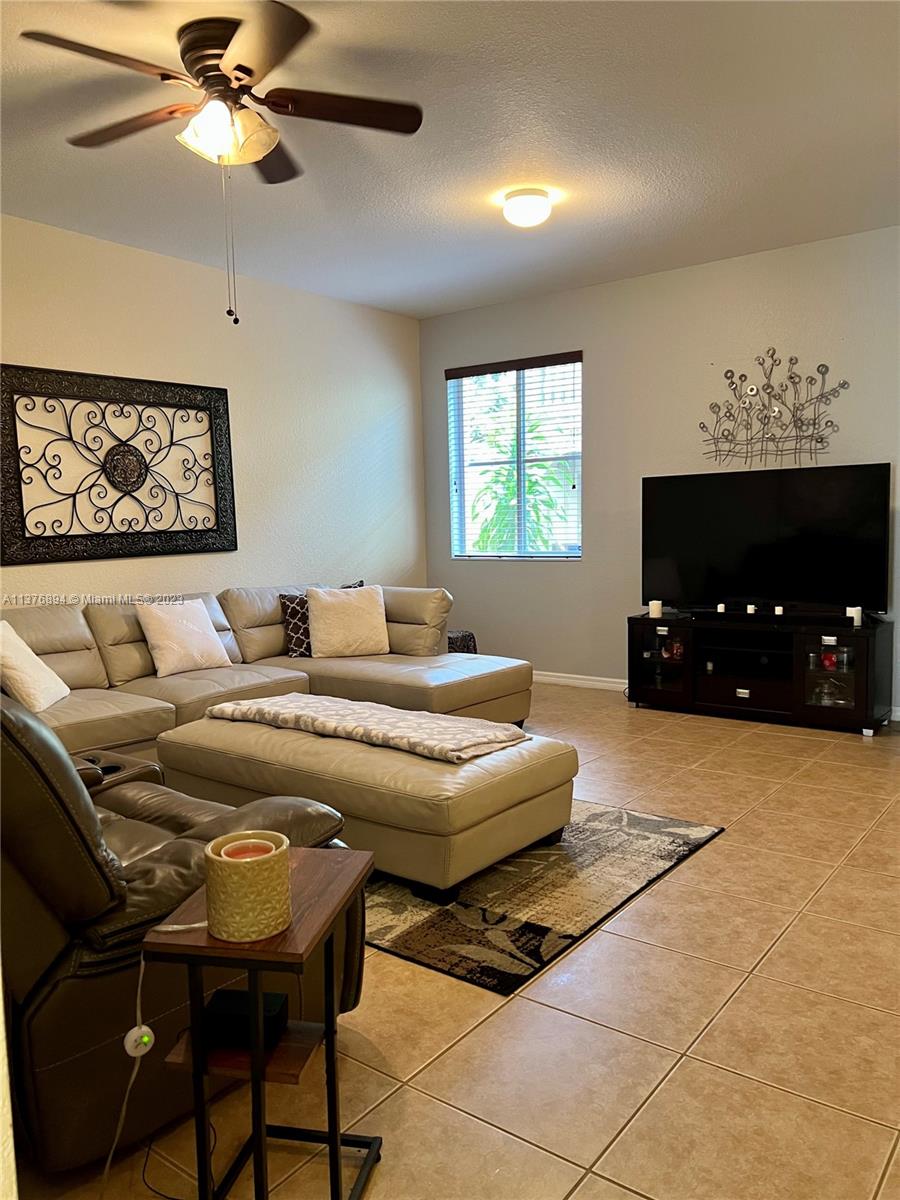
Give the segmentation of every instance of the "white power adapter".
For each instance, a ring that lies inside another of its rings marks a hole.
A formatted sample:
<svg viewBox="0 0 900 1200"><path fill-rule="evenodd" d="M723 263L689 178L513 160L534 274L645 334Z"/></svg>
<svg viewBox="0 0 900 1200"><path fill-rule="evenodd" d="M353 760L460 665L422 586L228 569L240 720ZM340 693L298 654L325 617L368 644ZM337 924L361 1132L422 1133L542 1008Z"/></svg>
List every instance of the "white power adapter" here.
<svg viewBox="0 0 900 1200"><path fill-rule="evenodd" d="M142 1024L130 1029L123 1038L123 1045L126 1053L133 1058L140 1058L151 1050L155 1041L155 1036L152 1029L148 1025Z"/></svg>

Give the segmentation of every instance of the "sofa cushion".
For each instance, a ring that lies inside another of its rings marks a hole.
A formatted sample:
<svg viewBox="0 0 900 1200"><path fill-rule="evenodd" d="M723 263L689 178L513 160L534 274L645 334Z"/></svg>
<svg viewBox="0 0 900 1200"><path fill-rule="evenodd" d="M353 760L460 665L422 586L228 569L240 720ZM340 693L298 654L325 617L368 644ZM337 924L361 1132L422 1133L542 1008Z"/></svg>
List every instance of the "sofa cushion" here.
<svg viewBox="0 0 900 1200"><path fill-rule="evenodd" d="M286 654L290 658L311 658L311 648L308 601L306 595L296 595L280 594L280 600L284 629Z"/></svg>
<svg viewBox="0 0 900 1200"><path fill-rule="evenodd" d="M159 699L125 693L116 689L99 689L74 689L67 696L39 714L40 718L53 729L70 752L121 745L154 740L159 733L175 725L175 710L172 705Z"/></svg>
<svg viewBox="0 0 900 1200"><path fill-rule="evenodd" d="M354 657L386 654L390 650L386 623L382 588L378 584L347 589L308 588L306 596L309 608L310 639L313 657Z"/></svg>
<svg viewBox="0 0 900 1200"><path fill-rule="evenodd" d="M2 616L37 655L72 689L105 688L109 682L95 639L79 605L57 604L32 607L9 607L3 611Z"/></svg>
<svg viewBox="0 0 900 1200"><path fill-rule="evenodd" d="M383 592L391 653L424 657L447 652L446 625L452 602L450 594L443 588L424 588L385 586Z"/></svg>
<svg viewBox="0 0 900 1200"><path fill-rule="evenodd" d="M203 669L160 678L153 675L131 680L114 690L121 694L131 694L155 698L175 706L175 725L200 719L210 705L229 700L249 699L283 695L293 692L307 693L309 689L308 677L305 672L276 666L243 663L230 667Z"/></svg>
<svg viewBox="0 0 900 1200"><path fill-rule="evenodd" d="M465 764L453 765L384 747L262 725L206 718L163 734L158 745L160 761L169 770L266 794L275 792L306 797L331 805L347 817L363 818L376 823L446 836L459 832L530 799L570 782L578 770L577 752L568 744L536 736Z"/></svg>
<svg viewBox="0 0 900 1200"><path fill-rule="evenodd" d="M198 598L181 603L137 604L136 612L147 642L158 678L195 670L230 666L230 659L213 625L203 601Z"/></svg>
<svg viewBox="0 0 900 1200"><path fill-rule="evenodd" d="M286 644L280 599L281 595L295 596L304 594L306 589L296 585L286 585L278 587L231 588L221 593L219 597L223 610L236 636L244 662L249 663L273 656L282 656L286 654Z"/></svg>
<svg viewBox="0 0 900 1200"><path fill-rule="evenodd" d="M117 686L153 673L156 669L134 604L88 604L83 612L93 634L112 686ZM217 598L211 593L186 594L183 599L202 599L231 662L240 662L241 656L236 640Z"/></svg>
<svg viewBox="0 0 900 1200"><path fill-rule="evenodd" d="M367 700L411 710L448 713L506 696L529 691L532 681L532 665L524 661L487 655L469 656L449 654L419 657L394 654L352 658L304 659L303 666L310 679L310 693L356 700ZM263 660L266 665L283 667L294 660L282 656Z"/></svg>
<svg viewBox="0 0 900 1200"><path fill-rule="evenodd" d="M8 622L0 620L0 684L5 692L11 695L32 712L37 713L68 695L70 690L68 686L28 645Z"/></svg>

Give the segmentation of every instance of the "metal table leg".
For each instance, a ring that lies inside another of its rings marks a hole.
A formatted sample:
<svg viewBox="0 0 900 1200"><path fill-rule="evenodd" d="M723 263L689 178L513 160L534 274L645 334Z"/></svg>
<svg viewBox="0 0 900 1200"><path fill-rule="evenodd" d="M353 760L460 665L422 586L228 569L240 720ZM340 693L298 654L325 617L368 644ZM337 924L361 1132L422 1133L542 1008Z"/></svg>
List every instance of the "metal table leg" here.
<svg viewBox="0 0 900 1200"><path fill-rule="evenodd" d="M206 1056L204 1022L204 1000L202 967L191 963L188 967L192 1071L198 1189L198 1200L213 1200L213 1181L209 1134L209 1107L206 1073Z"/></svg>
<svg viewBox="0 0 900 1200"><path fill-rule="evenodd" d="M328 1136L330 1200L343 1200L341 1134L338 1070L336 1043L337 1030L335 965L334 956L334 932L325 940L323 969L324 983L324 1025L327 1127Z"/></svg>
<svg viewBox="0 0 900 1200"><path fill-rule="evenodd" d="M333 931L324 942L324 1035L327 1129L321 1130L266 1124L264 1020L264 998L259 968L242 964L247 971L251 1029L250 1075L252 1131L225 1171L218 1186L214 1186L210 1148L206 1034L204 1028L205 1012L202 965L188 964L192 1070L199 1200L224 1200L252 1155L255 1200L268 1200L267 1139L274 1138L329 1147L329 1200L361 1200L372 1171L381 1156L382 1138L357 1134L341 1134L337 1045L337 990ZM342 1146L365 1152L348 1196L343 1191Z"/></svg>
<svg viewBox="0 0 900 1200"><path fill-rule="evenodd" d="M265 1078L264 1027L263 997L259 971L251 968L248 972L251 1031L251 1099L254 1193L255 1200L267 1200L268 1194L267 1163L267 1147Z"/></svg>

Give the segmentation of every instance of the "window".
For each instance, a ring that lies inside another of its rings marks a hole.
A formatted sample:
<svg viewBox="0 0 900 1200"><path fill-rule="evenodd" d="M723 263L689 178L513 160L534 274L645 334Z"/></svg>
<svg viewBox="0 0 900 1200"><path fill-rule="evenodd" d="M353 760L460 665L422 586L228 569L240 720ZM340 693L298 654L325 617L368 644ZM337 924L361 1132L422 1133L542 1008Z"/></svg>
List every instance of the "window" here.
<svg viewBox="0 0 900 1200"><path fill-rule="evenodd" d="M453 557L494 558L581 558L581 390L582 352L571 353L447 370L451 517L451 548Z"/></svg>

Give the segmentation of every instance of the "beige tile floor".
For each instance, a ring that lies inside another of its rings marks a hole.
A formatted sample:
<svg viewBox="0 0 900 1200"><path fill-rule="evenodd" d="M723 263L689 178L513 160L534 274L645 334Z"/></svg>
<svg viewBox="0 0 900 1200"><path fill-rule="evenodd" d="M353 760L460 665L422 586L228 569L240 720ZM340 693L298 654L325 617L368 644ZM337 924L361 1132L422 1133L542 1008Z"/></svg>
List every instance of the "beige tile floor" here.
<svg viewBox="0 0 900 1200"><path fill-rule="evenodd" d="M374 1174L365 1200L816 1200L900 1200L900 1033L900 730L873 739L631 709L617 693L540 685L529 729L577 744L583 768L575 784L578 798L728 827L723 835L660 881L509 1000L375 951L367 955L364 1002L341 1022L345 1124L385 1138L384 1158ZM277 1200L327 1200L325 1154L281 1144L269 1154ZM185 1125L157 1139L148 1164L150 1184L185 1200L194 1195L191 1128ZM23 1172L22 1200L86 1200L99 1194L95 1174L46 1184ZM311 1080L307 1089L270 1088L273 1111L286 1122L320 1119L322 1098ZM218 1101L213 1112L223 1150L235 1146L246 1119L244 1092ZM124 1156L116 1168L106 1200L149 1197L139 1180L143 1153ZM253 1195L247 1171L234 1194Z"/></svg>

